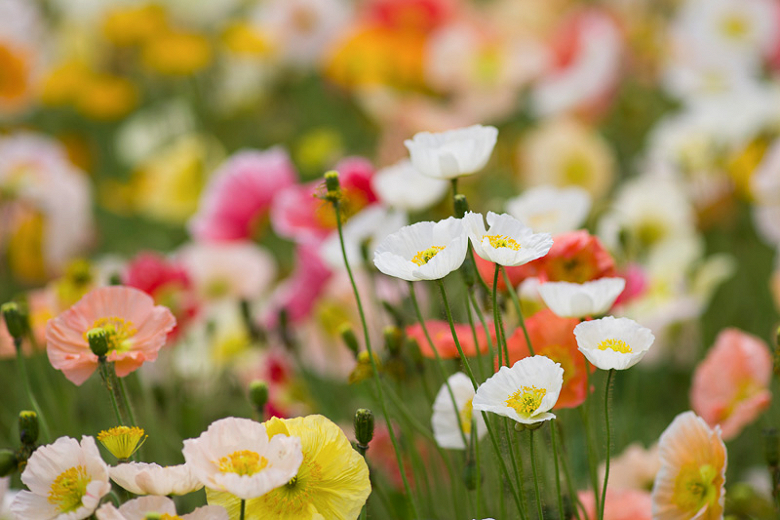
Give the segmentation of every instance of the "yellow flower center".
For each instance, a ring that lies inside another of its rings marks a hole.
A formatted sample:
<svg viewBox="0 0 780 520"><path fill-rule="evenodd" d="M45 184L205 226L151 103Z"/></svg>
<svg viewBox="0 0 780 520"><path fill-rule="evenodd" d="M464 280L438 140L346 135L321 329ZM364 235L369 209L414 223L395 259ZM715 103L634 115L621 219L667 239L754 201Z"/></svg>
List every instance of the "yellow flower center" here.
<svg viewBox="0 0 780 520"><path fill-rule="evenodd" d="M748 35L750 30L750 26L747 20L739 14L733 13L723 19L721 23L721 29L726 36L734 40L738 40L742 39Z"/></svg>
<svg viewBox="0 0 780 520"><path fill-rule="evenodd" d="M138 332L131 321L115 316L96 319L91 328L101 328L106 332L109 352L115 351L126 352L131 349L133 336ZM84 337L86 341L86 331Z"/></svg>
<svg viewBox="0 0 780 520"><path fill-rule="evenodd" d="M502 235L487 235L483 237L483 241L488 240L489 244L494 248L508 248L512 250L517 251L521 248L520 244L513 239L509 237Z"/></svg>
<svg viewBox="0 0 780 520"><path fill-rule="evenodd" d="M536 410L541 406L542 399L546 394L546 388L539 388L533 386L523 386L513 394L509 395L505 402L508 407L512 408L522 417L528 418L533 415Z"/></svg>
<svg viewBox="0 0 780 520"><path fill-rule="evenodd" d="M165 513L160 516L160 520L183 520L181 516L175 515L172 516L166 513Z"/></svg>
<svg viewBox="0 0 780 520"><path fill-rule="evenodd" d="M688 463L681 468L676 478L672 500L676 505L686 512L695 513L706 505L717 502L719 493L715 482L718 472L712 465L706 464L698 466L694 463Z"/></svg>
<svg viewBox="0 0 780 520"><path fill-rule="evenodd" d="M462 430L467 435L471 433L472 424L473 408L473 398L469 399L459 413L460 422Z"/></svg>
<svg viewBox="0 0 780 520"><path fill-rule="evenodd" d="M109 452L113 454L117 459L124 460L129 459L143 444L147 437L143 429L136 427L118 426L99 433L97 438Z"/></svg>
<svg viewBox="0 0 780 520"><path fill-rule="evenodd" d="M260 497L261 505L259 510L268 513L269 518L281 517L286 518L304 518L311 506L322 499L322 493L329 493L334 491L322 489L322 466L317 462L305 454L297 475L290 480L287 484L279 487Z"/></svg>
<svg viewBox="0 0 780 520"><path fill-rule="evenodd" d="M60 474L53 482L48 497L49 503L56 505L61 513L69 513L77 510L82 504L82 499L85 495L87 486L91 480L86 471L85 466L77 466L69 469Z"/></svg>
<svg viewBox="0 0 780 520"><path fill-rule="evenodd" d="M419 266L422 266L426 264L441 251L445 249L445 246L433 246L429 248L421 251L420 251L413 257L411 261Z"/></svg>
<svg viewBox="0 0 780 520"><path fill-rule="evenodd" d="M247 450L240 450L232 453L225 457L219 458L219 470L223 473L235 473L239 475L253 475L263 470L268 464L268 460L264 457L255 452Z"/></svg>
<svg viewBox="0 0 780 520"><path fill-rule="evenodd" d="M617 352L622 353L632 353L632 349L625 341L617 339L610 338L602 341L597 345L598 350L603 350L610 349Z"/></svg>

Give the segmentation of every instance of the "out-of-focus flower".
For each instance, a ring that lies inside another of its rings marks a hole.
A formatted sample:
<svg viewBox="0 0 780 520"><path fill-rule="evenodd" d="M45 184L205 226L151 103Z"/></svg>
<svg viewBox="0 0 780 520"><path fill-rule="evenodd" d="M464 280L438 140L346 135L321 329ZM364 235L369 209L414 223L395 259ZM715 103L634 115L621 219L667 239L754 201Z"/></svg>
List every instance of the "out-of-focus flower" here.
<svg viewBox="0 0 780 520"><path fill-rule="evenodd" d="M427 132L418 133L411 139L404 142L409 151L412 164L419 172L427 176L439 179L454 179L459 177L473 174L483 169L487 163L496 143L498 132L495 127L478 125L434 134Z"/></svg>
<svg viewBox="0 0 780 520"><path fill-rule="evenodd" d="M22 518L65 518L80 520L89 517L97 508L102 497L111 491L107 465L101 458L93 437L84 436L80 443L69 437L61 437L52 444L37 448L30 457L21 478L30 491L22 491L17 494L11 506L11 512Z"/></svg>
<svg viewBox="0 0 780 520"><path fill-rule="evenodd" d="M567 282L547 282L540 285L539 293L547 306L557 315L563 317L585 318L591 316L599 316L605 314L613 305L618 296L622 293L625 287L625 278L601 278L596 280L579 284Z"/></svg>
<svg viewBox="0 0 780 520"><path fill-rule="evenodd" d="M150 496L132 499L124 503L118 508L109 502L100 507L96 513L98 520L146 520L151 513L157 513L162 519L201 520L229 520L228 514L224 508L217 506L205 506L198 508L190 513L178 517L174 501L164 496Z"/></svg>
<svg viewBox="0 0 780 520"><path fill-rule="evenodd" d="M42 47L44 29L42 17L37 5L23 0L1 0L0 5L0 68L3 72L3 79L0 83L0 116L16 115L29 107L40 86L43 59L45 51Z"/></svg>
<svg viewBox="0 0 780 520"><path fill-rule="evenodd" d="M192 474L210 489L227 492L245 500L261 497L276 488L283 486L296 476L303 460L300 438L276 432L267 432L266 425L247 419L229 417L213 422L205 433L196 439L184 440L183 454Z"/></svg>
<svg viewBox="0 0 780 520"><path fill-rule="evenodd" d="M601 370L624 370L630 368L641 360L652 345L654 337L650 330L627 318L616 318L609 316L601 319L579 323L574 330L579 349L592 364Z"/></svg>
<svg viewBox="0 0 780 520"><path fill-rule="evenodd" d="M381 272L407 281L436 280L443 278L451 272L459 268L465 259L468 243L467 235L461 220L452 217L438 222L420 222L407 226L385 238L375 250L374 263Z"/></svg>
<svg viewBox="0 0 780 520"><path fill-rule="evenodd" d="M251 150L239 151L226 160L211 177L201 196L198 213L191 220L189 226L192 235L198 240L229 240L250 239L255 233L255 228L268 212L275 195L284 188L295 183L296 179L295 170L286 151L280 147L275 147L262 152Z"/></svg>
<svg viewBox="0 0 780 520"><path fill-rule="evenodd" d="M717 426L713 430L708 427L705 421L692 412L688 411L678 415L660 437L659 448L661 467L656 477L652 495L652 517L659 520L669 520L683 517L709 519L721 518L724 510L724 489L727 460L726 449Z"/></svg>
<svg viewBox="0 0 780 520"><path fill-rule="evenodd" d="M441 358L448 359L456 359L460 357L450 329L449 322L437 320L428 320L425 325L436 350ZM477 347L482 355L488 351L487 335L481 325L475 326L478 344L474 345L474 337L470 324L460 324L456 323L454 327L462 349L467 357L477 356ZM406 334L417 341L423 356L430 358L436 358L435 354L429 344L420 324L416 323L406 328ZM486 326L490 332L491 341L495 342L495 332L492 322L487 322Z"/></svg>
<svg viewBox="0 0 780 520"><path fill-rule="evenodd" d="M629 489L645 491L651 491L661 463L657 443L646 450L640 443L632 443L617 457L612 458L610 466L610 482L608 490L625 490ZM603 463L599 468L599 478L603 480L606 467Z"/></svg>
<svg viewBox="0 0 780 520"><path fill-rule="evenodd" d="M138 90L132 82L124 77L103 73L94 73L86 76L78 91L78 96L75 100L76 109L86 117L97 120L117 120L129 113L136 105L138 101Z"/></svg>
<svg viewBox="0 0 780 520"><path fill-rule="evenodd" d="M486 218L489 227L486 231L482 214L468 212L463 219L464 225L476 254L484 259L503 266L519 266L545 256L553 245L553 241L550 235L546 233L536 233L515 218L507 214L496 214L489 211Z"/></svg>
<svg viewBox="0 0 780 520"><path fill-rule="evenodd" d="M124 489L136 495L184 495L201 489L204 485L193 476L187 464L163 467L153 463L128 462L109 468L109 473L112 480Z"/></svg>
<svg viewBox="0 0 780 520"><path fill-rule="evenodd" d="M572 118L564 118L547 119L541 125L530 132L520 143L518 150L520 175L523 182L531 186L552 185L559 187L578 186L588 191L595 200L606 194L612 185L615 172L615 160L609 144L591 128Z"/></svg>
<svg viewBox="0 0 780 520"><path fill-rule="evenodd" d="M519 220L536 232L542 232L549 233L554 236L566 232L575 231L583 224L589 213L592 201L588 192L581 188L574 186L559 188L553 186L541 185L527 190L520 195L507 201L506 206L507 213Z"/></svg>
<svg viewBox="0 0 780 520"><path fill-rule="evenodd" d="M150 70L160 74L174 76L188 76L198 73L210 65L213 59L213 51L208 39L203 35L197 33L171 30L156 34L146 42L142 50L142 63Z"/></svg>
<svg viewBox="0 0 780 520"><path fill-rule="evenodd" d="M292 419L272 419L264 423L269 436L282 435L300 437L304 457L297 474L290 482L258 498L246 501L246 513L249 518L261 518L271 520L294 518L318 517L345 520L356 518L371 492L368 468L363 458L352 447L344 432L335 424L320 414ZM239 499L207 488L209 504L221 505L227 509L231 517L238 517L240 505Z"/></svg>
<svg viewBox="0 0 780 520"><path fill-rule="evenodd" d="M772 373L772 359L769 348L763 341L756 337L735 329L725 329L719 333L714 346L694 372L691 393L691 408L712 427L721 426L723 440L729 440L738 436L744 427L754 421L761 412L769 406L771 398L769 389Z"/></svg>
<svg viewBox="0 0 780 520"><path fill-rule="evenodd" d="M343 237L347 258L351 267L363 266L365 260L373 258L376 246L389 235L397 231L407 224L407 218L405 213L393 210L381 205L375 204L365 208L351 218L343 227ZM320 252L322 257L332 270L344 269L344 261L338 232L334 232L323 242Z"/></svg>
<svg viewBox="0 0 780 520"><path fill-rule="evenodd" d="M608 486L604 508L604 520L652 520L652 501L650 492L644 490L630 489L619 489ZM578 497L584 508L585 515L589 518L597 518L595 498L591 491L582 491L578 493ZM616 480L611 476L610 481Z"/></svg>
<svg viewBox="0 0 780 520"><path fill-rule="evenodd" d="M139 5L113 5L103 14L102 31L106 39L115 45L122 47L142 44L168 29L168 22L166 10L159 4L143 3Z"/></svg>
<svg viewBox="0 0 780 520"><path fill-rule="evenodd" d="M434 436L438 445L443 448L465 450L468 446L464 444L463 437L464 433L467 441L474 434L478 440L488 431L481 414L473 414L472 402L475 392L470 379L463 372L458 372L449 377L446 384L441 387L433 404L433 412L431 420ZM472 419L476 425L476 431L472 431ZM455 401L453 406L453 396Z"/></svg>
<svg viewBox="0 0 780 520"><path fill-rule="evenodd" d="M0 520L15 520L11 517L10 506L15 495L9 492L10 477L0 478Z"/></svg>
<svg viewBox="0 0 780 520"><path fill-rule="evenodd" d="M435 179L421 174L412 164L410 160L405 159L393 165L378 170L372 179L372 187L381 201L385 204L394 208L411 212L424 210L442 199L450 186L444 179Z"/></svg>
<svg viewBox="0 0 780 520"><path fill-rule="evenodd" d="M553 245L547 255L538 261L538 276L544 281L563 281L575 283L583 283L605 277L616 277L615 263L613 258L604 247L598 238L591 235L586 231L576 231L556 236Z"/></svg>
<svg viewBox="0 0 780 520"><path fill-rule="evenodd" d="M103 328L108 334L109 351L106 360L115 363L117 375L123 377L140 367L146 361L154 361L168 334L176 324L175 318L167 308L155 305L151 297L145 293L136 289L119 286L97 288L90 292L71 308L49 321L46 334L48 359L56 369L61 370L70 381L79 386L97 369L98 359L91 351L86 338L86 332L97 327Z"/></svg>
<svg viewBox="0 0 780 520"><path fill-rule="evenodd" d="M506 417L523 424L534 424L554 419L555 415L549 412L555 405L563 384L563 370L559 364L544 356L534 356L519 360L510 368L503 366L478 388L472 402L474 410L490 412Z"/></svg>
<svg viewBox="0 0 780 520"><path fill-rule="evenodd" d="M588 392L587 384L588 378L586 373L587 367L584 356L580 353L573 332L579 321L578 319L558 317L548 309L544 309L535 313L526 319L526 328L535 354L545 356L557 363L563 368L563 385L554 409L578 407L586 399ZM510 365L531 355L522 328L517 328L507 339L507 345Z"/></svg>

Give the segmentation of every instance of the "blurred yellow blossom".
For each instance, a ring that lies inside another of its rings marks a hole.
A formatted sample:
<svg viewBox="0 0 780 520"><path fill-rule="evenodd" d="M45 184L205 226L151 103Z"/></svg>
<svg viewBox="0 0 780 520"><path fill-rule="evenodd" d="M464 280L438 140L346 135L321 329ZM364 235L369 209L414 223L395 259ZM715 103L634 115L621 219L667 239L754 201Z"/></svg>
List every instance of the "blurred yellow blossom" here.
<svg viewBox="0 0 780 520"><path fill-rule="evenodd" d="M43 88L41 95L41 101L45 104L52 106L66 105L71 103L75 103L79 96L85 83L89 81L92 72L87 64L83 61L74 59L66 61L57 66L50 71L44 81Z"/></svg>
<svg viewBox="0 0 780 520"><path fill-rule="evenodd" d="M296 162L305 170L325 170L327 165L334 163L337 158L343 154L343 141L341 135L336 128L326 127L319 127L311 130L302 135L296 147Z"/></svg>
<svg viewBox="0 0 780 520"><path fill-rule="evenodd" d="M770 143L764 137L758 137L739 150L729 158L727 165L727 171L733 182L736 193L740 198L748 201L752 201L751 184L751 178L764 158Z"/></svg>
<svg viewBox="0 0 780 520"><path fill-rule="evenodd" d="M237 22L230 25L225 31L222 36L225 45L229 51L235 54L249 56L264 56L270 53L272 47L270 42L264 34L251 24L244 22Z"/></svg>
<svg viewBox="0 0 780 520"><path fill-rule="evenodd" d="M181 31L172 31L163 34L157 35L146 43L143 49L142 56L143 64L152 71L165 75L180 76L186 76L199 72L211 64L213 56L211 44L205 36L196 33Z"/></svg>
<svg viewBox="0 0 780 520"><path fill-rule="evenodd" d="M93 119L104 120L111 120L120 118L130 112L137 105L138 93L136 87L131 81L125 78L108 74L95 74L82 86L77 102L77 108L85 116Z"/></svg>
<svg viewBox="0 0 780 520"><path fill-rule="evenodd" d="M154 4L147 4L138 6L117 6L107 12L103 21L103 33L107 40L119 46L127 46L141 44L166 30L168 25L167 14L161 6Z"/></svg>
<svg viewBox="0 0 780 520"><path fill-rule="evenodd" d="M24 50L5 45L0 42L0 77L0 110L7 108L14 108L19 105L24 103L29 96L31 87L30 80L30 70L32 66L30 54Z"/></svg>

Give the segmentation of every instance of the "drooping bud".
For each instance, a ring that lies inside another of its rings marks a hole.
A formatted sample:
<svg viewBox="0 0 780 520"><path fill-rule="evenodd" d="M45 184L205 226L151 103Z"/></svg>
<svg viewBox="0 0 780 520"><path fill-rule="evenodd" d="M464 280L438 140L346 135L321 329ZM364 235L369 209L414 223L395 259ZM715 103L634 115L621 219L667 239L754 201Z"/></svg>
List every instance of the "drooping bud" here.
<svg viewBox="0 0 780 520"><path fill-rule="evenodd" d="M359 353L360 350L357 338L352 327L349 323L344 323L340 325L338 330L343 342L352 353L357 360Z"/></svg>
<svg viewBox="0 0 780 520"><path fill-rule="evenodd" d="M27 330L27 317L23 310L19 306L16 302L8 302L0 306L0 311L2 312L8 332L13 338L18 340L23 338Z"/></svg>
<svg viewBox="0 0 780 520"><path fill-rule="evenodd" d="M5 477L11 474L17 470L19 462L17 456L12 450L8 449L0 449L0 478Z"/></svg>
<svg viewBox="0 0 780 520"><path fill-rule="evenodd" d="M39 433L39 425L37 413L33 411L22 411L19 415L19 430L20 440L23 445L34 445L38 439Z"/></svg>
<svg viewBox="0 0 780 520"><path fill-rule="evenodd" d="M102 328L94 328L87 331L86 336L90 348L93 353L100 358L105 356L109 349L107 332Z"/></svg>
<svg viewBox="0 0 780 520"><path fill-rule="evenodd" d="M469 206L465 195L461 194L457 194L454 198L454 202L455 214L456 218L463 218L469 210Z"/></svg>
<svg viewBox="0 0 780 520"><path fill-rule="evenodd" d="M368 449L369 444L373 438L374 432L374 416L371 410L361 408L356 411L354 421L355 438L356 438L358 447L364 450Z"/></svg>
<svg viewBox="0 0 780 520"><path fill-rule="evenodd" d="M269 389L267 383L261 380L254 380L249 384L248 395L250 402L258 413L262 414L269 399Z"/></svg>

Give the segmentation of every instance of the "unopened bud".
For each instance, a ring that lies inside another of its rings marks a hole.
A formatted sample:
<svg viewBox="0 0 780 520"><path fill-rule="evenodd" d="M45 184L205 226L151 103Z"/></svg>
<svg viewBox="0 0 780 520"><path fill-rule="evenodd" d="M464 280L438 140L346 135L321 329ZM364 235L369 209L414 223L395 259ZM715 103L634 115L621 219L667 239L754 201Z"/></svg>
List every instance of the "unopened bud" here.
<svg viewBox="0 0 780 520"><path fill-rule="evenodd" d="M454 198L455 217L459 218L463 218L469 210L468 202L464 194L457 194Z"/></svg>
<svg viewBox="0 0 780 520"><path fill-rule="evenodd" d="M249 399L253 407L257 410L262 411L267 403L269 398L269 389L266 382L259 380L254 380L250 383L248 393Z"/></svg>
<svg viewBox="0 0 780 520"><path fill-rule="evenodd" d="M0 311L2 312L6 325L8 331L12 338L17 339L23 338L27 329L27 316L17 303L13 302L8 302L0 306Z"/></svg>
<svg viewBox="0 0 780 520"><path fill-rule="evenodd" d="M355 438L359 447L366 449L373 438L374 432L374 417L371 410L361 408L356 411L354 421Z"/></svg>
<svg viewBox="0 0 780 520"><path fill-rule="evenodd" d="M6 449L0 449L0 478L5 477L17 470L18 466L18 459L16 455L12 450Z"/></svg>
<svg viewBox="0 0 780 520"><path fill-rule="evenodd" d="M87 331L86 336L90 348L93 353L100 358L101 357L105 357L109 349L107 332L102 328L94 328Z"/></svg>
<svg viewBox="0 0 780 520"><path fill-rule="evenodd" d="M339 328L339 333L342 339L345 344L357 359L360 350L357 338L352 327L349 323L343 323Z"/></svg>
<svg viewBox="0 0 780 520"><path fill-rule="evenodd" d="M398 327L390 326L386 326L383 330L384 344L387 352L394 356L400 354L403 343L403 335L401 331Z"/></svg>
<svg viewBox="0 0 780 520"><path fill-rule="evenodd" d="M474 460L469 460L464 468L463 474L463 478L465 486L468 490L472 490L476 489L478 483L481 479L481 473L479 468Z"/></svg>
<svg viewBox="0 0 780 520"><path fill-rule="evenodd" d="M325 199L333 203L335 203L339 201L341 197L341 192L339 179L339 175L337 171L330 171L325 173L324 177L326 190Z"/></svg>
<svg viewBox="0 0 780 520"><path fill-rule="evenodd" d="M38 439L39 433L39 426L37 414L33 411L22 411L19 415L19 431L21 443L25 445L34 445Z"/></svg>

